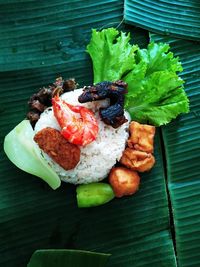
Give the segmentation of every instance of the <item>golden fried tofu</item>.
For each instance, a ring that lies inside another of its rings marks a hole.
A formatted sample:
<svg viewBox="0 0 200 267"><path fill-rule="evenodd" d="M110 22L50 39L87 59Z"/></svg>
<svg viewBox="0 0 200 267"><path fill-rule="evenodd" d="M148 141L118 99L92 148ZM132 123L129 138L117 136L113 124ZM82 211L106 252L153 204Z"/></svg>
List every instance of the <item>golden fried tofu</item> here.
<svg viewBox="0 0 200 267"><path fill-rule="evenodd" d="M116 167L112 169L109 176L109 183L110 183L112 187L116 197L121 197L127 195L131 195L135 193L138 190L140 182L140 178L137 172L129 170L129 169L122 167Z"/></svg>
<svg viewBox="0 0 200 267"><path fill-rule="evenodd" d="M155 131L155 127L153 126L142 124L134 121L130 123L129 132L130 130L130 136L128 140L128 146L136 150L144 151L149 153L153 153L153 147Z"/></svg>
<svg viewBox="0 0 200 267"><path fill-rule="evenodd" d="M58 130L48 127L41 130L34 136L34 140L44 152L48 154L51 158L63 168L66 170L70 170L74 168L78 163L80 160L80 148L76 145L69 143L61 134Z"/></svg>
<svg viewBox="0 0 200 267"><path fill-rule="evenodd" d="M131 148L127 147L124 151L122 156L119 162L132 170L136 171L143 172L147 171L151 169L155 163L155 159L153 155L150 153L149 153L142 151L135 150Z"/></svg>

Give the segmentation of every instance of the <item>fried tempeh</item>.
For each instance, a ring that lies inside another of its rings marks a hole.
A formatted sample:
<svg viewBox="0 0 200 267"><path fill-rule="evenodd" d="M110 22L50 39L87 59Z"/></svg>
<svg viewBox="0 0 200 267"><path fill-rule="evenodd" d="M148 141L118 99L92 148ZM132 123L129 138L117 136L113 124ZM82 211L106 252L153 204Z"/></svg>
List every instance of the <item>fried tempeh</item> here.
<svg viewBox="0 0 200 267"><path fill-rule="evenodd" d="M41 130L34 136L34 140L44 152L48 154L53 160L66 170L69 170L75 168L75 167L78 163L80 159L80 148L76 145L69 143L61 134L58 130L48 127Z"/></svg>

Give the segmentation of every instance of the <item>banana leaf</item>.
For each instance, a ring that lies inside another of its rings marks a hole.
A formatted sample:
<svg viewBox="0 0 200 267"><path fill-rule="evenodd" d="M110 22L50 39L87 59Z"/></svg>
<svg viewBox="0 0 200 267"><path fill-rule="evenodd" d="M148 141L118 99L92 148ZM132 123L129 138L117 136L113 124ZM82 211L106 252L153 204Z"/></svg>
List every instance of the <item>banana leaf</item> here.
<svg viewBox="0 0 200 267"><path fill-rule="evenodd" d="M200 2L197 0L162 0L158 1L150 0L125 0L124 10L124 17L125 23L133 25L158 33L165 35L170 35L178 37L185 39L194 40L200 40Z"/></svg>
<svg viewBox="0 0 200 267"><path fill-rule="evenodd" d="M190 267L195 267L200 266L200 224L200 213L199 209L200 203L200 182L199 178L200 170L200 166L199 162L200 158L200 92L199 88L200 80L200 43L163 36L155 34L151 34L151 40L158 42L166 42L170 43L171 48L175 55L179 56L184 68L182 76L185 81L186 81L185 88L190 99L190 113L177 119L176 121L168 126L162 128L162 133L166 157L168 183L168 187L172 204L172 208L175 227L176 247L179 265L179 266Z"/></svg>
<svg viewBox="0 0 200 267"><path fill-rule="evenodd" d="M159 130L157 131L155 152L156 164L152 171L142 176L141 188L137 194L132 197L114 200L104 206L88 209L78 209L76 204L75 187L65 183L56 191L51 190L44 182L18 169L7 159L2 147L4 136L18 123L26 116L28 97L41 87L53 82L59 76L66 78L75 77L80 86L92 83L92 69L89 57L85 52L85 46L89 41L92 27L99 29L110 26L119 26L128 31L127 26L121 24L123 17L123 1L116 0L108 1L102 0L98 2L90 1L69 1L65 0L49 1L22 1L8 0L0 5L1 18L0 41L0 77L1 81L0 116L0 182L0 265L6 267L25 267L34 251L38 249L69 249L99 251L113 254L107 266L138 266L173 267L177 266L170 226L168 200L167 196L161 143ZM148 39L147 32L139 29L133 30L134 36L133 41L144 47Z"/></svg>
<svg viewBox="0 0 200 267"><path fill-rule="evenodd" d="M31 257L30 261L27 266L28 267L81 267L90 266L101 267L105 266L106 263L110 255L108 254L90 252L86 251L76 250L54 249L56 250L50 249L48 250L39 250L35 251Z"/></svg>

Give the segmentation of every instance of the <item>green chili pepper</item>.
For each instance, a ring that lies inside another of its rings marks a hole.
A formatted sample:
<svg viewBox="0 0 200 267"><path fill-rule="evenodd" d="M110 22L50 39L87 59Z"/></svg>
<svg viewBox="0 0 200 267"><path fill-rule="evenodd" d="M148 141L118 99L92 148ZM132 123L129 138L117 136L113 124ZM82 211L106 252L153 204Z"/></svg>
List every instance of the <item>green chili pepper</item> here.
<svg viewBox="0 0 200 267"><path fill-rule="evenodd" d="M78 206L79 208L90 207L98 206L104 204L108 202L114 198L114 193L112 188L109 184L105 183L93 183L89 184L79 185L76 190L77 196L77 200Z"/></svg>

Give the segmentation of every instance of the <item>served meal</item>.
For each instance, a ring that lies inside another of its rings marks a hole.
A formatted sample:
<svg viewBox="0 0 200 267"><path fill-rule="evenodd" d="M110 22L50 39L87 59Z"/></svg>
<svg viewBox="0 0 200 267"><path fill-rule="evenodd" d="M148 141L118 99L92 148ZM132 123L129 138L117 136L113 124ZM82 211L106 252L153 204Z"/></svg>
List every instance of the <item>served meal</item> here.
<svg viewBox="0 0 200 267"><path fill-rule="evenodd" d="M28 104L29 108L26 119L19 124L5 137L4 150L10 160L19 168L43 179L54 189L58 188L62 181L77 185L77 199L78 207L90 207L103 204L116 197L132 195L139 189L140 177L139 173L148 171L155 165L154 148L154 137L157 127L168 123L182 113L189 111L189 102L183 87L183 80L176 74L183 70L179 59L174 57L167 44L159 44L153 43L149 44L147 49L141 49L136 45L129 44L131 35L118 31L112 27L101 31L93 30L92 37L87 50L93 60L94 84L78 89L75 79L64 80L60 77L50 86L41 89L31 96Z"/></svg>

